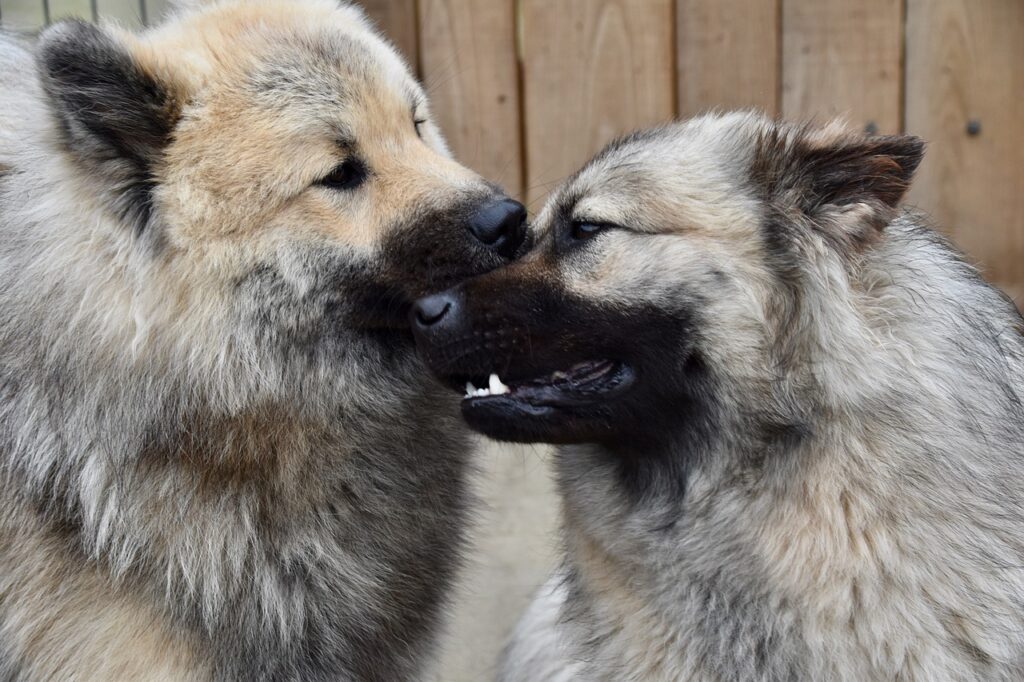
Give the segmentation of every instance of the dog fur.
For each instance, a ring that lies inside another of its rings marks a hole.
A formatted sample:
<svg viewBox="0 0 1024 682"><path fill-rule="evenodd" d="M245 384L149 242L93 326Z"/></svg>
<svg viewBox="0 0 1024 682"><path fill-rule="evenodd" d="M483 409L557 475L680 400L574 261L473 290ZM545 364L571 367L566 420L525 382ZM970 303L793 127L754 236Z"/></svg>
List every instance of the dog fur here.
<svg viewBox="0 0 1024 682"><path fill-rule="evenodd" d="M469 236L464 223L480 206L501 196L498 190L450 159L422 91L393 49L379 38L358 9L329 0L227 0L180 9L167 23L138 34L68 20L46 29L36 44L0 36L0 680L413 679L424 674L458 562L468 507L469 440L453 401L426 376L409 336L405 313L412 299L508 261Z"/></svg>
<svg viewBox="0 0 1024 682"><path fill-rule="evenodd" d="M711 115L631 135L609 146L553 194L535 222L536 248L518 263L464 283L448 293L453 312L448 331L419 330L420 348L438 375L451 381L498 372L510 393L464 399L463 413L475 428L498 438L561 443L553 464L563 504L564 567L539 594L520 624L502 662L502 680L1017 680L1024 675L1024 349L1024 324L1012 302L988 284L920 214L899 206L924 150L911 136L861 136L835 124L820 127L776 122L751 113ZM604 401L568 400L552 380L538 388L536 377L602 357L623 362L631 388Z"/></svg>

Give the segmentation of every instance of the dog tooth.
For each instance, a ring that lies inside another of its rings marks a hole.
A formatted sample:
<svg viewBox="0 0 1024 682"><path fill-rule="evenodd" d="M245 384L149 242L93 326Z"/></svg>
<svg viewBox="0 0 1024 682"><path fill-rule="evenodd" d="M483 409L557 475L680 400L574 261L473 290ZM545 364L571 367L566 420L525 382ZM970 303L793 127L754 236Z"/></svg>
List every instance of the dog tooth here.
<svg viewBox="0 0 1024 682"><path fill-rule="evenodd" d="M509 387L502 382L496 373L491 373L489 377L489 391L491 395L500 395L509 393L510 391Z"/></svg>
<svg viewBox="0 0 1024 682"><path fill-rule="evenodd" d="M472 397L476 390L475 386L471 382L467 382L465 387L466 393L466 397Z"/></svg>

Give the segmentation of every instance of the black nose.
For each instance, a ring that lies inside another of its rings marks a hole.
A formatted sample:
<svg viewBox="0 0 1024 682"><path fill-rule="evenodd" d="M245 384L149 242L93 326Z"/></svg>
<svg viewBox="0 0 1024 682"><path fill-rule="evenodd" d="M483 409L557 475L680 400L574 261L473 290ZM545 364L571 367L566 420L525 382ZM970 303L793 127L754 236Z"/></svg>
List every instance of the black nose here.
<svg viewBox="0 0 1024 682"><path fill-rule="evenodd" d="M410 315L415 329L425 330L440 324L448 317L454 317L458 304L456 297L446 291L419 299L413 305Z"/></svg>
<svg viewBox="0 0 1024 682"><path fill-rule="evenodd" d="M510 199L503 199L483 206L469 219L468 229L477 239L507 258L511 258L523 242L526 234L526 209L520 202Z"/></svg>

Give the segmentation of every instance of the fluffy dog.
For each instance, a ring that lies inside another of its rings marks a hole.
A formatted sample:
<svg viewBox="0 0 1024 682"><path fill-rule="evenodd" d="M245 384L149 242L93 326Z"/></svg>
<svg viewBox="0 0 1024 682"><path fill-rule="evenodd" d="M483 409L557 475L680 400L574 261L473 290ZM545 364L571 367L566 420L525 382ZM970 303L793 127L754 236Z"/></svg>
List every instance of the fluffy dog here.
<svg viewBox="0 0 1024 682"><path fill-rule="evenodd" d="M797 126L744 113L705 117L639 133L612 144L556 191L536 221L537 246L520 262L418 302L414 317L420 347L439 377L468 392L461 411L473 427L498 439L560 443L554 464L563 504L565 564L524 618L502 666L504 680L1015 680L1024 675L1024 413L1024 325L1012 302L991 286L918 214L898 207L923 154L922 142L911 136L865 137L837 126Z"/></svg>
<svg viewBox="0 0 1024 682"><path fill-rule="evenodd" d="M228 0L181 11L166 24L138 34L77 22L58 23L31 44L0 38L0 678L21 680L412 679L422 674L459 556L467 510L468 432L457 421L457 401L440 394L417 359L405 316L412 300L508 262L525 234L522 207L449 158L422 91L391 47L378 37L358 10L329 0Z"/></svg>

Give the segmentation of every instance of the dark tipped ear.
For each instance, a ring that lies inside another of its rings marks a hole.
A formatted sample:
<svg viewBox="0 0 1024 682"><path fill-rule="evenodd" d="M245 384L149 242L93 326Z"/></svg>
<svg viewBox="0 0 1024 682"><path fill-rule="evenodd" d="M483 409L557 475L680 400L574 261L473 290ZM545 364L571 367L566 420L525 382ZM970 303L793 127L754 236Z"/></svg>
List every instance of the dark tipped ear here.
<svg viewBox="0 0 1024 682"><path fill-rule="evenodd" d="M761 190L766 200L787 211L797 208L827 235L850 244L862 244L869 241L896 216L896 208L909 188L914 173L923 158L924 142L911 135L885 136L868 136L847 132L835 125L824 128L800 128L779 124L762 134L758 140L752 171L752 179Z"/></svg>
<svg viewBox="0 0 1024 682"><path fill-rule="evenodd" d="M138 63L123 42L100 27L80 21L63 21L49 28L40 37L38 60L42 83L57 121L62 143L72 156L105 182L119 212L141 229L149 219L154 168L171 138L180 110L168 86Z"/></svg>
<svg viewBox="0 0 1024 682"><path fill-rule="evenodd" d="M844 138L818 145L808 141L797 147L798 162L806 164L808 200L814 205L841 205L853 203L877 202L886 207L895 208L909 188L913 176L923 157L924 145L922 139L909 135L894 136L854 137Z"/></svg>

